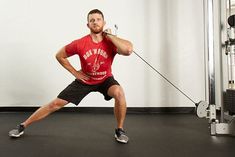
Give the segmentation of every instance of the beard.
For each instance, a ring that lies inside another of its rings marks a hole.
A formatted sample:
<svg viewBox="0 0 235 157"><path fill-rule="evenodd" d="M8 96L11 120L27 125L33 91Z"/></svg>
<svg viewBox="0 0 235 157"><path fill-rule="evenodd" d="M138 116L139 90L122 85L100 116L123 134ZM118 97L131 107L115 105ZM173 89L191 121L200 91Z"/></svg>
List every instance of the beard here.
<svg viewBox="0 0 235 157"><path fill-rule="evenodd" d="M96 26L94 27L90 27L90 31L95 34L98 34L103 32L103 27Z"/></svg>

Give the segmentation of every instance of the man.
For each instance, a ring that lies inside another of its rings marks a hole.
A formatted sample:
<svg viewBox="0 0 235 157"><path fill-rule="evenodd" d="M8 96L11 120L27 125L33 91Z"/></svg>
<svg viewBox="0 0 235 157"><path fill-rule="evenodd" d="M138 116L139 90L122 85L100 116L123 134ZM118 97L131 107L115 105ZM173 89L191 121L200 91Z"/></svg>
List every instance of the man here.
<svg viewBox="0 0 235 157"><path fill-rule="evenodd" d="M114 112L117 122L117 127L115 130L115 139L119 142L123 143L127 143L129 139L125 133L123 127L126 114L126 102L124 93L122 88L112 75L111 66L116 53L127 56L131 54L133 49L131 42L112 35L110 29L103 30L105 23L103 14L99 9L94 9L89 12L87 16L87 26L90 30L90 34L72 42L64 47L56 54L56 58L60 64L72 74L76 79L67 87L60 93L56 99L49 103L41 107L36 111L25 121L9 132L9 137L19 137L23 134L26 127L35 122L44 118L50 114L58 110L66 105L66 104L71 103L78 105L85 96L91 92L96 91L101 92L104 96L105 100L115 99ZM74 55L78 55L80 59L81 65L81 70L77 71L70 63L67 58Z"/></svg>

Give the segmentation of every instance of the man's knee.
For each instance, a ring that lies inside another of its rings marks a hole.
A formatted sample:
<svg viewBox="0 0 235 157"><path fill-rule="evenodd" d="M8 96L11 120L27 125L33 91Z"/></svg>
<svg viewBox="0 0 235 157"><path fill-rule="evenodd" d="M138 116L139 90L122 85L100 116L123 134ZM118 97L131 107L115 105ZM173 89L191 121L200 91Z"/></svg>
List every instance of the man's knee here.
<svg viewBox="0 0 235 157"><path fill-rule="evenodd" d="M54 111L58 110L63 107L67 104L68 104L68 102L64 100L60 99L59 100L58 98L54 100L50 103L48 105L50 111Z"/></svg>
<svg viewBox="0 0 235 157"><path fill-rule="evenodd" d="M111 90L112 94L112 96L113 96L115 100L120 100L118 101L125 100L125 95L123 90L121 86L115 86L112 88L111 86L112 90L111 88L112 92Z"/></svg>

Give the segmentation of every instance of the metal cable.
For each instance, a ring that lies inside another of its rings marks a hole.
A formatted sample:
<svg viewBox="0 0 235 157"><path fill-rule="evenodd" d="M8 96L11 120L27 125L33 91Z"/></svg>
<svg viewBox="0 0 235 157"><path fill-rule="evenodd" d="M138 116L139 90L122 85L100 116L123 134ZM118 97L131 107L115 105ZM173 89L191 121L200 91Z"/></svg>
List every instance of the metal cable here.
<svg viewBox="0 0 235 157"><path fill-rule="evenodd" d="M181 93L192 102L196 105L198 104L194 101L186 94L180 89L169 80L162 74L157 70L150 64L137 53L134 51L133 51L136 55L150 67L156 72L169 83L176 89Z"/></svg>

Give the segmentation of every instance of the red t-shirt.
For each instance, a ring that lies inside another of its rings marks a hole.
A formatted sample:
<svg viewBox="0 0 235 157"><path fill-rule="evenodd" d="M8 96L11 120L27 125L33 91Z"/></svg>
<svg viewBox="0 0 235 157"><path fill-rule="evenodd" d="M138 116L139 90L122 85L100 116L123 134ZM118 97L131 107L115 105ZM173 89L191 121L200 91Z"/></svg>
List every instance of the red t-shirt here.
<svg viewBox="0 0 235 157"><path fill-rule="evenodd" d="M85 83L91 85L97 84L102 82L107 78L111 76L112 76L112 72L111 67L113 60L117 52L117 49L111 41L105 38L100 42L98 43L93 42L92 37L89 35L82 37L81 39L75 40L69 44L65 46L65 50L68 56L77 55L79 56L82 70L86 75L90 76L89 80L82 81Z"/></svg>

